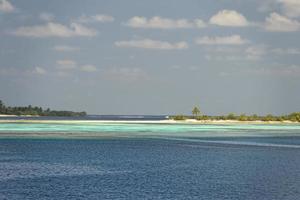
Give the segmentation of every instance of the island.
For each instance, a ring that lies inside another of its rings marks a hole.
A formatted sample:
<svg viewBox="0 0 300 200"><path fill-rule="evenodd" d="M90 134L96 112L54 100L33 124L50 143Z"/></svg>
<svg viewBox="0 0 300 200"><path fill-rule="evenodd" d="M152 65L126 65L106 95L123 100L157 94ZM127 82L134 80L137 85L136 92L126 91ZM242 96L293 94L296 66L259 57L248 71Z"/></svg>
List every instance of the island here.
<svg viewBox="0 0 300 200"><path fill-rule="evenodd" d="M277 123L280 122L284 122L288 123L291 122L295 123L300 122L300 112L295 112L285 115L276 116L269 114L264 116L260 116L256 114L250 115L242 114L238 115L233 113L229 113L228 115L223 115L215 116L203 115L200 110L199 107L195 106L192 110L191 115L182 115L184 114L175 115L168 117L172 120L178 121L193 122L198 122L196 121L203 122L251 122L273 122Z"/></svg>
<svg viewBox="0 0 300 200"><path fill-rule="evenodd" d="M15 106L17 107L10 106L6 106L0 99L0 116L50 116L69 117L79 117L86 116L86 112L82 112L66 111L50 110L50 108L44 109L41 107L29 105L27 106Z"/></svg>
<svg viewBox="0 0 300 200"><path fill-rule="evenodd" d="M300 123L300 112L295 112L285 115L279 115L277 116L269 114L267 115L260 115L254 114L250 115L244 114L238 114L230 113L226 115L205 115L200 111L199 107L195 106L192 110L190 115L179 114L177 115L169 115L163 120L144 120L140 121L136 120L92 120L92 122L98 122L103 121L106 123L160 123L165 124L178 123L183 124L181 123L194 124L194 123L201 124L267 124L274 123L278 124L287 123ZM49 108L45 109L41 107L28 105L29 106L16 106L18 107L6 106L0 99L0 117L17 116L48 116L71 117L83 117L88 114L85 112L64 111L50 110ZM89 123L89 118L85 118L84 121ZM54 122L57 123L56 119Z"/></svg>

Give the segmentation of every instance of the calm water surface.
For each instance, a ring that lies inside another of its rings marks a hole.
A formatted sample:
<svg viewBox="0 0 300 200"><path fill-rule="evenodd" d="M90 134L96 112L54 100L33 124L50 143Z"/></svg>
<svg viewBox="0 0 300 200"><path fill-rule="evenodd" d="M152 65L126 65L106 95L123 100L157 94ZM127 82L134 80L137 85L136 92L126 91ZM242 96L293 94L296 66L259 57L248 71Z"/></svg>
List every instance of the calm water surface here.
<svg viewBox="0 0 300 200"><path fill-rule="evenodd" d="M200 126L166 127L162 125L142 125L115 125L109 128L102 125L93 125L92 129L84 129L77 124L77 129L62 127L58 130L52 130L44 124L31 124L32 128L22 129L23 124L0 124L0 199L212 199L235 199L296 200L300 199L300 134L299 127L249 126L236 127L210 126L198 127ZM48 137L41 137L45 133Z"/></svg>

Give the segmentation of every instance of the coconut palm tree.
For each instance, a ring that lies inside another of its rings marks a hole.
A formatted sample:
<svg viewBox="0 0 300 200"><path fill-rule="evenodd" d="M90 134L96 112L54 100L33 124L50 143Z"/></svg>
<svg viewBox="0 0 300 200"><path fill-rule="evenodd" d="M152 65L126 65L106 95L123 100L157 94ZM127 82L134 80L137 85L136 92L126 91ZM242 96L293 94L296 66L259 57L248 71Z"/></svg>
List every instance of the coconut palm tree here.
<svg viewBox="0 0 300 200"><path fill-rule="evenodd" d="M0 102L0 113L4 111L5 106L3 102L2 101L1 99Z"/></svg>
<svg viewBox="0 0 300 200"><path fill-rule="evenodd" d="M201 112L200 113L200 109L196 106L195 106L192 111L192 113L195 118L199 116Z"/></svg>

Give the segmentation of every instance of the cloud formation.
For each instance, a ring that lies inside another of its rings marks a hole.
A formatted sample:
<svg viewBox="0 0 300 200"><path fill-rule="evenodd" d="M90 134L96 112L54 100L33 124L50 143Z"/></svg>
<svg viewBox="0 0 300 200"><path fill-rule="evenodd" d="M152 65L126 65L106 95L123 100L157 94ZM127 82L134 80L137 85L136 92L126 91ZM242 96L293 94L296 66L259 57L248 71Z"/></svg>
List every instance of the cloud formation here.
<svg viewBox="0 0 300 200"><path fill-rule="evenodd" d="M39 67L35 67L32 72L35 74L42 75L44 75L48 72L43 68Z"/></svg>
<svg viewBox="0 0 300 200"><path fill-rule="evenodd" d="M69 59L65 59L63 60L59 60L56 62L58 66L57 67L59 71L60 69L59 74L62 75L67 75L71 72L75 71L89 72L93 72L97 71L97 70L96 66L88 64L84 65L78 65L76 61Z"/></svg>
<svg viewBox="0 0 300 200"><path fill-rule="evenodd" d="M9 1L5 0L0 0L0 12L9 13L13 12L15 9L15 8Z"/></svg>
<svg viewBox="0 0 300 200"><path fill-rule="evenodd" d="M92 37L97 35L97 32L93 29L88 28L80 24L76 23L71 23L70 27L57 23L50 22L44 25L28 26L19 27L14 31L12 33L17 36L28 37L36 37L40 38L49 37L66 37L64 38L71 37L81 36L86 37Z"/></svg>
<svg viewBox="0 0 300 200"><path fill-rule="evenodd" d="M199 38L196 39L196 44L203 45L243 45L249 43L249 41L245 39L242 39L240 35L231 35L233 36L217 37L209 37L207 36Z"/></svg>
<svg viewBox="0 0 300 200"><path fill-rule="evenodd" d="M112 22L114 21L114 17L113 17L109 15L97 14L98 15L88 16L84 15L80 16L78 20L76 21L79 23L88 23L99 22L101 23Z"/></svg>
<svg viewBox="0 0 300 200"><path fill-rule="evenodd" d="M81 71L88 72L93 72L97 71L97 68L93 65L82 65L80 68Z"/></svg>
<svg viewBox="0 0 300 200"><path fill-rule="evenodd" d="M266 18L264 27L265 29L265 30L273 32L289 32L298 31L300 28L300 22L299 22L296 20L289 19L289 18L274 12L273 12Z"/></svg>
<svg viewBox="0 0 300 200"><path fill-rule="evenodd" d="M124 24L126 25L133 28L137 28L154 29L174 29L193 28L202 28L206 26L206 24L200 19L191 20L183 19L175 19L177 20L167 18L163 18L159 16L151 17L153 18L148 19L145 17L135 16L128 20L129 21Z"/></svg>
<svg viewBox="0 0 300 200"><path fill-rule="evenodd" d="M224 10L220 11L216 14L210 18L209 23L212 24L222 26L240 27L244 27L249 25L249 23L245 17L240 13L234 10Z"/></svg>
<svg viewBox="0 0 300 200"><path fill-rule="evenodd" d="M170 43L165 41L161 41L149 39L144 39L142 40L137 40L121 41L117 41L115 42L115 46L120 47L127 47L140 48L149 49L168 50L181 50L189 48L187 43L183 41L174 43Z"/></svg>

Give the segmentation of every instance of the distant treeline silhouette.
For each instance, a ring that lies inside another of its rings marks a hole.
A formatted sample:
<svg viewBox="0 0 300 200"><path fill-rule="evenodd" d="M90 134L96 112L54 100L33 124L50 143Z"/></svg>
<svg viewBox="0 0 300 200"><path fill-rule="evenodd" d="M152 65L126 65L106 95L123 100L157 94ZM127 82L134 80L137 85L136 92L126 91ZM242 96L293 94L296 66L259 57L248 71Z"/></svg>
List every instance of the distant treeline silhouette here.
<svg viewBox="0 0 300 200"><path fill-rule="evenodd" d="M0 99L0 114L9 115L19 115L17 116L23 115L42 116L85 116L86 114L86 112L81 112L65 111L61 111L51 110L48 108L44 110L42 107L32 106L31 105L25 106L16 106L18 107L6 106Z"/></svg>

